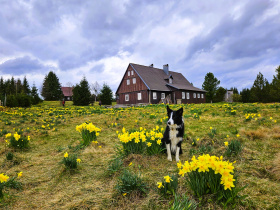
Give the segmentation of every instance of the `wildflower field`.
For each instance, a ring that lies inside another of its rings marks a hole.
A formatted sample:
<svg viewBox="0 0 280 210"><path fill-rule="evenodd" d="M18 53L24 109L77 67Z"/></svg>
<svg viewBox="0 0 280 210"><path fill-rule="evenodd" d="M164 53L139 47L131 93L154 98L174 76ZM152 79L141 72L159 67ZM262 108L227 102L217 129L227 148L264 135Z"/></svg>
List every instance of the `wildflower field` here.
<svg viewBox="0 0 280 210"><path fill-rule="evenodd" d="M166 126L167 116L166 105L162 104L114 109L96 106L78 107L67 102L65 107L60 106L59 102L44 102L30 108L14 108L0 107L0 208L9 209L132 209L219 209L227 208L244 209L280 209L280 104L250 104L234 103L170 105L172 109L184 108L185 135L182 145L183 153L180 157L180 162L169 161L162 149L160 140Z"/></svg>

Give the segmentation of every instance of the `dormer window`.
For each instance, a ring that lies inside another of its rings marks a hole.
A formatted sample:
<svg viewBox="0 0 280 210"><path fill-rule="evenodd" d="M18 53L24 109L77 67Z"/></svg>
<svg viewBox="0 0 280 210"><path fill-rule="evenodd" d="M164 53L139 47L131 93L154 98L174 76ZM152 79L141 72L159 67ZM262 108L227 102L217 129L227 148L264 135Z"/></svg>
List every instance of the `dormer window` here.
<svg viewBox="0 0 280 210"><path fill-rule="evenodd" d="M173 82L173 80L170 76L169 80L169 84L172 84Z"/></svg>

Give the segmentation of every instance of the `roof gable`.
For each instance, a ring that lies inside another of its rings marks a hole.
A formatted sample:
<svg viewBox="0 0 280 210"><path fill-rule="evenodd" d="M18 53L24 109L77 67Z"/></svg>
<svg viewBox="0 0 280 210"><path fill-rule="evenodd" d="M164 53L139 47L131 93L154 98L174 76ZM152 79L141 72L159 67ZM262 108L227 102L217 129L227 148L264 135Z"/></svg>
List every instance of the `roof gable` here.
<svg viewBox="0 0 280 210"><path fill-rule="evenodd" d="M170 91L169 86L170 86L177 89L188 90L198 91L205 92L204 90L194 87L181 73L170 71L169 72L168 76L162 69L145 66L137 64L130 63L130 64L142 80L150 90ZM173 78L172 84L167 83L166 80L167 79L171 77Z"/></svg>

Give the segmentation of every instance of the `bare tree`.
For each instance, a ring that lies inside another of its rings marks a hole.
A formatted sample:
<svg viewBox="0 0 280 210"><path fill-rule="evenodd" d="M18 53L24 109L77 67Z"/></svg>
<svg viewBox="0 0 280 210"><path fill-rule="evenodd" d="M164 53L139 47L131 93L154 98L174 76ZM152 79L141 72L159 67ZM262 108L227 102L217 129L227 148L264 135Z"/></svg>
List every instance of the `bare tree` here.
<svg viewBox="0 0 280 210"><path fill-rule="evenodd" d="M100 86L98 82L96 81L95 83L91 84L91 88L92 92L95 96L95 103L97 98L97 97L100 92L101 87Z"/></svg>
<svg viewBox="0 0 280 210"><path fill-rule="evenodd" d="M66 87L73 87L73 84L71 82L67 82L66 85Z"/></svg>

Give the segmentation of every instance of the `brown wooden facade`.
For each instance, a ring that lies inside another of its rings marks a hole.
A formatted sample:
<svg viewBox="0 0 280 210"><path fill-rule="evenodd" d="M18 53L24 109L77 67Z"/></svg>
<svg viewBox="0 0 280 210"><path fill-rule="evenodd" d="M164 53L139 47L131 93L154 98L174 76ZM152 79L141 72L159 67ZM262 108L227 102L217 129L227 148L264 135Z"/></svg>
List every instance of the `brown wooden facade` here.
<svg viewBox="0 0 280 210"><path fill-rule="evenodd" d="M116 93L117 97L117 104L155 104L162 103L162 93L164 93L165 99L169 95L171 99L171 103L182 103L186 104L191 103L206 103L205 96L205 92L201 91L185 90L180 90L175 88L169 87L170 91L150 90L149 88L131 65L129 65L124 75ZM184 91L185 99L182 98ZM186 97L189 96L189 98Z"/></svg>

